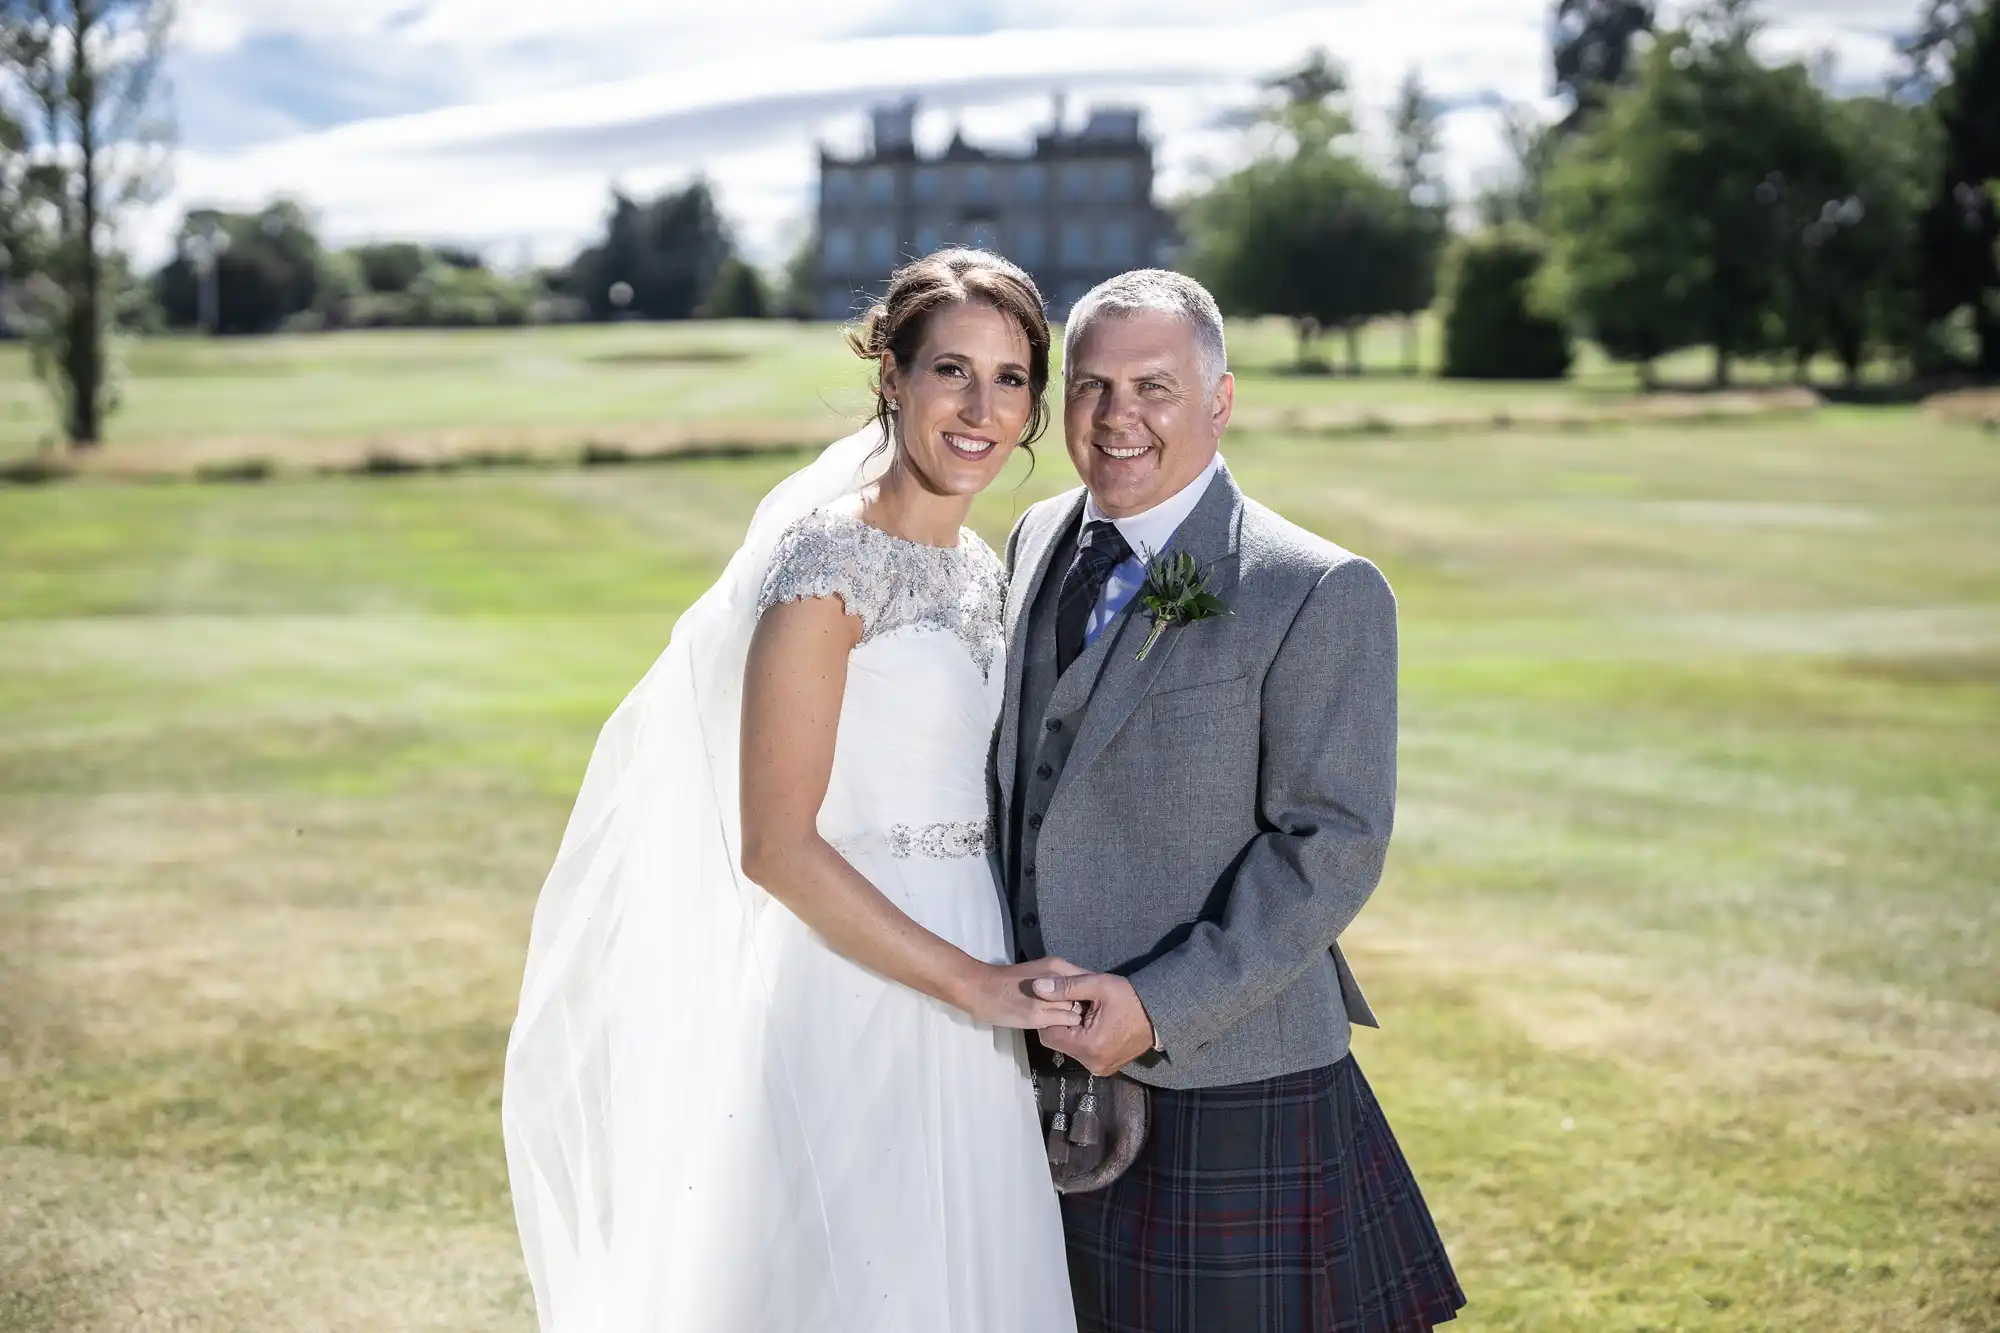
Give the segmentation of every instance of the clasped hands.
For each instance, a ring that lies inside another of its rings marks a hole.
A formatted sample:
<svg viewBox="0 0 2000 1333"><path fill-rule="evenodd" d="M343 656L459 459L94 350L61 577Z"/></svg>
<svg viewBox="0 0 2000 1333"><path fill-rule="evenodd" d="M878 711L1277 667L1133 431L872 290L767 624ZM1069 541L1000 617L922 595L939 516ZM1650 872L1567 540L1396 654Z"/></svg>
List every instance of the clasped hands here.
<svg viewBox="0 0 2000 1333"><path fill-rule="evenodd" d="M1096 1076L1110 1076L1154 1048L1154 1027L1134 987L1124 976L1075 970L1037 978L1030 983L1034 994L1041 1000L1081 1005L1081 1021L1073 1025L1042 1028L1038 1033L1043 1046L1075 1059Z"/></svg>

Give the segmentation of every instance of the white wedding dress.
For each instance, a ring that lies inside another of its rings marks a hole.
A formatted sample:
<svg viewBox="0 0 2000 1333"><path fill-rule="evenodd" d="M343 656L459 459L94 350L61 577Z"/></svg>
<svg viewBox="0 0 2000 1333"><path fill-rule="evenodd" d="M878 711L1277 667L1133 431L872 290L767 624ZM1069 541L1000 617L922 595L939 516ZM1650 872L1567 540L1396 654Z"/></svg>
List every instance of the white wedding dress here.
<svg viewBox="0 0 2000 1333"><path fill-rule="evenodd" d="M521 1007L508 1052L503 1117L515 1206L544 1333L1073 1333L1061 1222L1038 1130L1021 1033L997 1030L848 961L736 870L736 715L748 631L769 604L836 594L865 627L852 654L821 833L912 919L985 961L1009 962L990 851L986 761L1003 679L1000 562L973 534L952 550L912 544L865 525L842 498L878 468L872 432L838 444L768 497L725 577L681 619L666 654L607 725L537 911Z"/></svg>

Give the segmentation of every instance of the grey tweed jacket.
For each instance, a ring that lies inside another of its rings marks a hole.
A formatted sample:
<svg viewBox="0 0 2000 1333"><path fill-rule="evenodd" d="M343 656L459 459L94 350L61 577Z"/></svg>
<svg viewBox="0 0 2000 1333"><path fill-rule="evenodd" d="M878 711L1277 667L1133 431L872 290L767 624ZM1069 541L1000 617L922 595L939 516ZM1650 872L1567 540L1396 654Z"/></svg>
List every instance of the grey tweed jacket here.
<svg viewBox="0 0 2000 1333"><path fill-rule="evenodd" d="M1377 1024L1337 944L1378 883L1391 831L1396 776L1397 637L1394 595L1374 565L1248 500L1223 468L1170 544L1212 569L1211 587L1233 614L1169 629L1143 663L1135 658L1151 625L1136 599L1059 679L1054 676L1052 607L1063 572L1055 556L1073 550L1084 498L1080 489L1031 507L1008 539L1008 681L992 761L1003 901L1021 954L1055 956L1129 977L1154 1023L1163 1047L1127 1068L1135 1079L1168 1088L1206 1087L1263 1079L1333 1063L1348 1051L1351 1023ZM1024 706L1024 679L1042 682ZM1038 649L1048 664L1028 668Z"/></svg>

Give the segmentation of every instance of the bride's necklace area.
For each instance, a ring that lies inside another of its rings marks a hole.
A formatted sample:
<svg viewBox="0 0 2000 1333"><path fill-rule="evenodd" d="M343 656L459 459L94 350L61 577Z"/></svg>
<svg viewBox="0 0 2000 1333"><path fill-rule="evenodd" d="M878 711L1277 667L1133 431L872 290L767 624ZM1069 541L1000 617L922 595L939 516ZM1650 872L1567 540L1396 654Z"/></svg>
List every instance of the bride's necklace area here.
<svg viewBox="0 0 2000 1333"><path fill-rule="evenodd" d="M766 598L841 593L863 622L862 644L898 629L937 629L957 636L982 674L988 674L1000 648L1005 569L976 535L966 531L956 547L942 547L908 539L868 524L852 502L827 508L796 525L789 539L795 547L773 575L774 586L766 590Z"/></svg>

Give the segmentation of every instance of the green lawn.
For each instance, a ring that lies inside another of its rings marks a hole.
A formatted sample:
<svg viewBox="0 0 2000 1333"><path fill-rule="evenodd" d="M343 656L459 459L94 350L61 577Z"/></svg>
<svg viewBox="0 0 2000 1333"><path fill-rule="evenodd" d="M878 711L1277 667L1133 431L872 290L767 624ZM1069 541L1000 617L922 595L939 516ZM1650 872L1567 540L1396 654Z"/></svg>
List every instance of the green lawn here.
<svg viewBox="0 0 2000 1333"><path fill-rule="evenodd" d="M1385 1030L1359 1036L1359 1052L1424 1181L1471 1297L1468 1330L2000 1330L2000 447L1991 436L1890 411L1741 427L1306 437L1239 433L1226 454L1251 493L1381 562L1399 591L1404 625L1403 812L1385 884L1349 937ZM796 460L774 457L622 468L0 490L0 1330L530 1329L496 1129L500 1065L532 904L598 724L663 644L675 614L721 566L755 498ZM539 408L556 424L614 408L551 386L489 381L436 419ZM1070 477L1053 441L1029 484L985 497L976 520L996 543L1019 507ZM579 371L595 387L631 375L633 412L675 402L676 369ZM318 372L272 371L271 402L318 403ZM282 341L230 349L243 366L295 355ZM346 430L387 409L355 392ZM1253 376L1245 396L1310 388ZM851 384L851 366L824 352L826 382ZM607 346L649 331L563 333ZM374 380L384 397L407 393L393 367ZM821 411L795 391L771 411Z"/></svg>

